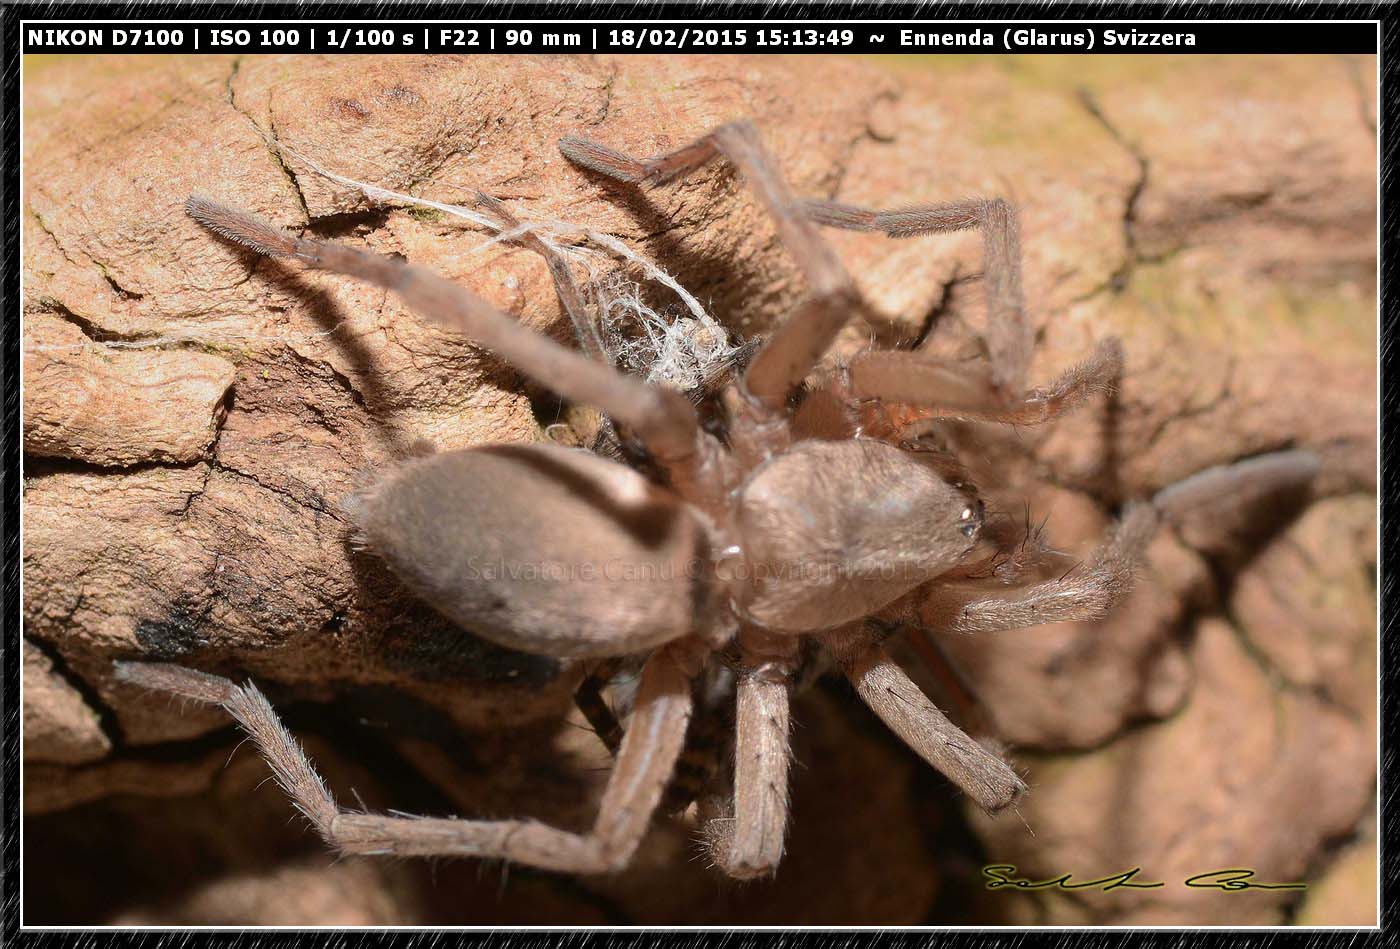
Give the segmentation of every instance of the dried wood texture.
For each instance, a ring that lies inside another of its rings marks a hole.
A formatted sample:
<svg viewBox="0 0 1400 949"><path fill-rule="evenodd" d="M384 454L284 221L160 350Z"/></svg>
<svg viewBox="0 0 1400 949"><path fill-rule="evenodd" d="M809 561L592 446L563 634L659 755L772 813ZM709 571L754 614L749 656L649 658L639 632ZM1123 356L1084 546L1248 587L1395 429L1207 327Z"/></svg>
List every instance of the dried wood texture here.
<svg viewBox="0 0 1400 949"><path fill-rule="evenodd" d="M1026 376L1049 380L1110 333L1124 339L1120 392L1038 432L966 426L979 478L995 507L1021 518L1024 498L1056 547L1086 555L1117 507L1213 465L1289 445L1321 456L1318 498L1290 528L1291 511L1267 513L1244 551L1200 551L1168 534L1151 545L1146 582L1114 619L946 643L1034 783L1019 820L973 823L987 853L1033 872L1143 867L1162 875L1244 861L1274 880L1330 871L1332 848L1366 812L1374 770L1375 142L1374 59L1199 57L852 60L711 58L393 58L39 59L26 65L24 255L26 404L25 633L50 660L26 665L28 745L29 848L30 921L844 923L992 920L1271 923L1284 918L1289 897L1221 894L1026 903L981 892L976 867L958 863L954 794L882 733L847 690L795 698L792 838L778 879L718 893L685 828L661 823L626 875L586 885L513 873L507 888L472 864L444 869L437 888L419 868L325 869L277 795L251 790L266 774L246 752L224 771L233 739L223 716L153 698L112 680L112 658L166 659L259 679L345 799L432 813L538 818L586 827L608 764L592 734L560 723L579 670L485 645L412 602L372 558L351 550L338 499L424 438L442 447L540 439L555 404L484 352L417 319L376 288L255 258L211 237L180 210L196 190L308 235L404 256L472 289L535 330L569 337L545 261L435 212L385 209L310 167L435 200L460 203L481 188L519 214L608 233L665 268L738 335L752 336L792 312L803 283L753 199L720 167L637 199L564 161L554 143L571 134L660 155L735 117L753 117L800 197L879 209L1001 195L1018 206L1026 309L1041 335ZM831 231L839 256L883 317L928 332L930 352L965 356L984 315L980 234L910 240ZM869 331L853 326L837 344L852 353ZM181 859L152 864L152 840ZM1310 902L1307 918L1343 920Z"/></svg>

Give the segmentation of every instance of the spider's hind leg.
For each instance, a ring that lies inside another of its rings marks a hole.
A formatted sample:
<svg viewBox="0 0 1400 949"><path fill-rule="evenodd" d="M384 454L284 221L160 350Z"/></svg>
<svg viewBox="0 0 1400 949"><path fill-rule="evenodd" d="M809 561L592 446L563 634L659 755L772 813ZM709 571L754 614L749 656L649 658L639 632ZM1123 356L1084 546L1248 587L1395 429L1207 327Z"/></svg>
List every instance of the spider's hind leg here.
<svg viewBox="0 0 1400 949"><path fill-rule="evenodd" d="M276 780L327 843L345 853L406 856L464 856L510 860L545 869L574 873L606 873L624 868L644 836L682 746L691 711L692 658L681 651L684 647L660 649L645 666L631 726L623 740L592 831L579 835L533 821L500 821L376 815L341 809L298 744L259 691L252 685L239 686L228 680L169 664L126 662L116 665L117 676L132 684L223 707L251 737L271 767Z"/></svg>

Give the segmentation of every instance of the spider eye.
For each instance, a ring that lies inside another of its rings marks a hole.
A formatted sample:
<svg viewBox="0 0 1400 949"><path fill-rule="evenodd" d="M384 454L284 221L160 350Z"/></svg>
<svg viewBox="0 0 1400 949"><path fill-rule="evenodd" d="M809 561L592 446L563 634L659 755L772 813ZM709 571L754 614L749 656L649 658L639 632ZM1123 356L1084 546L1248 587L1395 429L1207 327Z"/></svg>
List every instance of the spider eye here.
<svg viewBox="0 0 1400 949"><path fill-rule="evenodd" d="M985 504L979 499L974 504L963 509L958 519L963 525L960 529L964 536L972 538L979 532L983 524L985 513Z"/></svg>

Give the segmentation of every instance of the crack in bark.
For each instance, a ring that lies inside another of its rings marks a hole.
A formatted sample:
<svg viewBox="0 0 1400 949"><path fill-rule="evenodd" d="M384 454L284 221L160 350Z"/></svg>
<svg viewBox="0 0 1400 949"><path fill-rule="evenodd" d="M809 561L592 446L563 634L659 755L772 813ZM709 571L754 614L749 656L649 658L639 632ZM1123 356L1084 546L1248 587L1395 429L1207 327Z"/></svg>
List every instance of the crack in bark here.
<svg viewBox="0 0 1400 949"><path fill-rule="evenodd" d="M127 289L123 286L111 275L110 270L103 262L92 258L94 264L109 287L121 298L125 300L139 300L144 298L144 294Z"/></svg>
<svg viewBox="0 0 1400 949"><path fill-rule="evenodd" d="M1143 447L1144 451L1155 447L1163 437L1168 428L1178 423L1210 414L1229 401L1233 394L1236 373L1238 366L1238 358L1232 356L1226 366L1224 380L1219 391L1205 403L1197 406L1183 405L1161 420L1146 438Z"/></svg>
<svg viewBox="0 0 1400 949"><path fill-rule="evenodd" d="M142 300L145 295L138 292L129 290L120 284L112 275L108 266L101 261L84 252L90 262L98 271L100 275L110 288L123 300ZM84 265L75 260L59 239L57 234L48 226L39 212L30 205L27 209L32 216L40 230L50 238L65 261L73 267L83 269Z"/></svg>
<svg viewBox="0 0 1400 949"><path fill-rule="evenodd" d="M353 379L346 373L338 369L328 361L323 363L335 381L341 386L351 399L354 404L362 410L366 410L366 402L363 393L356 385Z"/></svg>
<svg viewBox="0 0 1400 949"><path fill-rule="evenodd" d="M1162 264L1187 248L1186 241L1153 253L1146 253L1139 242L1138 229L1138 217L1140 202L1150 182L1151 174L1151 162L1145 151L1125 135L1108 117L1090 90L1081 88L1076 95L1080 104L1111 138L1125 150L1137 165L1138 173L1129 186L1121 219L1124 245L1124 258L1104 282L1070 301L1071 304L1078 304L1107 292L1116 295L1125 292L1138 268L1145 264Z"/></svg>
<svg viewBox="0 0 1400 949"><path fill-rule="evenodd" d="M137 474L155 470L188 470L200 464L208 463L206 459L185 463L150 461L142 461L129 464L105 464L62 457L38 456L26 456L25 479L39 479L64 474L86 474L109 475L114 473Z"/></svg>
<svg viewBox="0 0 1400 949"><path fill-rule="evenodd" d="M1239 576L1256 561L1253 557L1232 569L1216 557L1210 556L1190 544L1174 529L1173 534L1178 543L1198 556L1205 565L1214 589L1214 601L1218 606L1187 611L1184 618L1188 628L1195 628L1204 617L1215 616L1222 619L1239 647L1264 676L1273 696L1276 721L1281 724L1284 714L1281 704L1284 694L1311 697L1355 724L1360 724L1360 717L1331 694L1324 682L1313 685L1293 680L1251 636L1245 623L1240 620L1231 604ZM1271 594L1276 596L1276 591L1267 583ZM1280 534L1277 540L1283 540L1288 535Z"/></svg>
<svg viewBox="0 0 1400 949"><path fill-rule="evenodd" d="M269 151L286 178L294 193L305 219L309 226L313 219L309 206L297 176L285 160L282 154L274 120L269 105L269 128L268 135L271 140Z"/></svg>
<svg viewBox="0 0 1400 949"><path fill-rule="evenodd" d="M1236 643L1253 664L1257 666L1267 682L1273 699L1272 706L1274 712L1276 737L1281 736L1286 726L1287 713L1283 706L1285 696L1311 698L1358 727L1362 723L1358 713L1339 702L1322 684L1312 685L1296 681L1290 677L1279 667L1262 647L1257 644L1231 608L1227 604L1218 614L1224 621Z"/></svg>
<svg viewBox="0 0 1400 949"><path fill-rule="evenodd" d="M172 511L176 516L185 517L195 502L206 494L212 473L216 471L229 474L249 482L262 489L286 498L300 508L306 508L318 514L325 514L340 522L346 521L340 511L326 501L316 488L295 478L288 479L306 488L305 497L283 486L267 483L256 476L223 462L217 457L218 443L223 430L220 425L209 450L210 457L187 463L146 461L125 465L107 465L73 459L58 459L42 458L29 460L26 475L37 479L67 473L83 473L109 475L114 473L133 474L156 470L188 470L205 465L204 477L200 487L188 493L180 507Z"/></svg>
<svg viewBox="0 0 1400 949"><path fill-rule="evenodd" d="M1124 292L1130 281L1134 270L1142 263L1156 262L1142 253L1136 232L1138 205L1150 179L1150 161L1144 151L1127 137L1108 117L1091 91L1081 87L1076 94L1079 103L1119 146L1125 150L1137 165L1138 173L1127 193L1121 220L1125 253L1123 261L1109 277L1104 286L1091 291L1086 297L1108 290L1116 294ZM1166 255L1159 255L1158 260Z"/></svg>
<svg viewBox="0 0 1400 949"><path fill-rule="evenodd" d="M943 317L952 309L955 295L959 286L977 279L979 275L973 274L962 274L960 265L955 262L951 273L943 283L938 297L920 322L920 327L910 347L917 350L924 345Z"/></svg>
<svg viewBox="0 0 1400 949"><path fill-rule="evenodd" d="M215 466L218 461L217 455L220 440L224 430L224 421L227 416L228 400L232 398L230 386L230 392L225 394L225 411L218 416L215 429L214 437L208 448L208 459L197 463L206 465L202 482L199 488L187 495L184 503L176 513L180 517L186 517L194 503L205 495Z"/></svg>
<svg viewBox="0 0 1400 949"><path fill-rule="evenodd" d="M212 469L227 473L252 483L258 487L286 498L298 507L306 508L319 514L325 514L340 522L346 522L341 512L329 505L316 489L299 480L288 476L290 480L307 488L308 497L301 497L287 488L265 482L255 475L233 467L224 462L214 459L208 462Z"/></svg>
<svg viewBox="0 0 1400 949"><path fill-rule="evenodd" d="M206 493L214 467L211 462L206 464L203 480L199 488L189 493L181 507L175 512L178 517L186 517L194 503Z"/></svg>
<svg viewBox="0 0 1400 949"><path fill-rule="evenodd" d="M154 344L159 342L160 336L148 332L132 333L122 333L101 327L88 318L77 314L61 301L51 297L43 296L35 300L37 311L55 316L78 328L89 341L97 345L150 342Z"/></svg>
<svg viewBox="0 0 1400 949"><path fill-rule="evenodd" d="M24 635L24 642L35 648L49 661L53 674L76 692L89 710L95 714L99 730L109 743L109 751L102 761L126 746L126 739L115 711L85 679L75 673L53 643L35 636ZM69 609L62 622L65 628L71 621L73 616L82 606L85 596L80 589L74 604Z"/></svg>
<svg viewBox="0 0 1400 949"><path fill-rule="evenodd" d="M367 407L365 397L362 391L349 374L339 369L329 361L314 358L303 353L288 344L286 350L299 364L315 369L323 369L328 372L334 381L349 397L354 405L364 411ZM314 411L316 406L311 406Z"/></svg>
<svg viewBox="0 0 1400 949"><path fill-rule="evenodd" d="M1376 117L1370 109L1362 74L1362 58L1353 56L1339 56L1341 62L1355 93L1358 113L1361 121L1368 131L1373 140L1377 138L1378 132Z"/></svg>
<svg viewBox="0 0 1400 949"><path fill-rule="evenodd" d="M603 100L589 125L595 127L603 124L608 117L611 109L615 84L621 68L619 64L614 61L607 79L600 90Z"/></svg>
<svg viewBox="0 0 1400 949"><path fill-rule="evenodd" d="M30 205L27 208L41 230L53 241L61 256L71 265L75 267L81 266L72 258L57 236L44 220L41 214Z"/></svg>
<svg viewBox="0 0 1400 949"><path fill-rule="evenodd" d="M826 190L825 197L829 200L836 200L844 187L846 180L855 161L855 153L862 144L868 141L878 146L891 145L896 139L880 137L872 127L872 118L879 103L886 102L897 102L901 96L898 89L884 89L877 92L865 105L863 111L863 120L858 131L853 134L846 143L839 159L833 162L830 170L833 180L832 185Z"/></svg>
<svg viewBox="0 0 1400 949"><path fill-rule="evenodd" d="M1233 632L1243 646L1277 684L1281 690L1292 694L1310 696L1340 714L1350 722L1357 725L1361 725L1361 718L1355 710L1347 706L1333 694L1326 681L1311 683L1294 679L1283 670L1263 646L1256 642L1247 625L1239 619L1233 610L1227 607L1224 611L1225 617ZM1273 579L1266 574L1261 583L1271 599L1286 612L1291 612L1286 598ZM1300 552L1301 547L1284 535L1279 542L1289 543ZM1311 630L1305 630L1308 639L1312 640ZM1235 577L1229 577L1232 585Z"/></svg>
<svg viewBox="0 0 1400 949"><path fill-rule="evenodd" d="M282 155L270 104L268 112L269 129L265 132L250 113L238 105L232 84L241 67L241 59L235 59L229 75L225 81L226 100L229 106L249 123L259 135L272 158L282 172L298 202L305 220L308 225L312 222L312 216L297 176L286 163Z"/></svg>

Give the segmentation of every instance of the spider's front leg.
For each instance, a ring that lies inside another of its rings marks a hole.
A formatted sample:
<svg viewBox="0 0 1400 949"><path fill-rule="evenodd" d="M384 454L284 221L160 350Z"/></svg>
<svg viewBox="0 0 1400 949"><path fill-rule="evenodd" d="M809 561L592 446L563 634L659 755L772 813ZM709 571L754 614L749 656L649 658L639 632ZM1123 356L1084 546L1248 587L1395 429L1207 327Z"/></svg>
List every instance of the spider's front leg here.
<svg viewBox="0 0 1400 949"><path fill-rule="evenodd" d="M790 391L811 371L852 316L866 310L847 271L793 195L751 123L742 121L723 125L693 143L664 156L642 160L586 140L570 136L559 141L561 151L571 162L618 180L644 186L660 184L696 170L720 155L734 165L773 219L779 235L805 276L811 294L798 311L770 335L747 369L743 381L744 392L755 404L755 415L760 418L782 414Z"/></svg>
<svg viewBox="0 0 1400 949"><path fill-rule="evenodd" d="M1299 509L1320 467L1316 456L1307 451L1282 451L1204 470L1158 492L1151 502L1132 504L1083 569L1008 589L986 570L954 571L925 585L891 607L888 615L910 627L936 633L970 634L1025 628L1057 622L1093 621L1105 617L1130 591L1146 547L1161 522L1169 524L1191 547L1215 556L1237 552L1241 543L1259 539L1254 528L1261 519L1277 524L1279 509ZM977 795L995 786L996 775L1005 767L942 716L876 644L874 637L855 628L826 634L826 642L863 698L896 733L988 810L996 810ZM1034 552L1024 574L1042 577L1052 561L1037 561Z"/></svg>
<svg viewBox="0 0 1400 949"><path fill-rule="evenodd" d="M1041 582L997 590L986 580L936 580L912 594L908 601L920 626L939 633L981 633L1023 628L1058 622L1093 621L1105 617L1131 590L1146 548L1163 520L1183 535L1194 548L1205 551L1228 550L1247 540L1251 528L1261 520L1277 523L1278 509L1296 508L1319 471L1318 457L1307 451L1281 451L1207 469L1159 491L1151 501L1128 504L1121 519L1084 567Z"/></svg>
<svg viewBox="0 0 1400 949"><path fill-rule="evenodd" d="M1129 505L1120 521L1082 569L1073 569L1056 578L1013 588L1005 592L989 589L988 581L933 581L910 597L920 625L938 632L965 633L993 632L1063 622L1103 619L1131 589L1144 551L1157 529L1159 517L1156 507L1148 502Z"/></svg>
<svg viewBox="0 0 1400 949"><path fill-rule="evenodd" d="M1122 522L1096 553L1087 569L1004 593L989 591L986 580L936 578L883 611L900 622L946 632L985 632L1071 620L1096 619L1106 614L1131 587L1136 566L1157 525L1158 512L1152 504L1131 505ZM823 633L820 637L861 698L906 744L974 800L985 811L994 815L1015 803L1026 786L1006 762L957 727L919 688L881 647L878 636L862 622Z"/></svg>
<svg viewBox="0 0 1400 949"><path fill-rule="evenodd" d="M327 843L343 853L406 856L463 856L507 860L555 871L584 874L614 872L626 866L645 834L682 747L691 712L691 682L704 653L692 640L661 647L644 666L632 720L624 737L592 831L581 835L532 821L499 821L390 816L347 811L337 804L301 748L254 685L238 686L229 680L169 664L126 662L117 664L117 676L136 685L223 707L247 732L267 760L279 784Z"/></svg>
<svg viewBox="0 0 1400 949"><path fill-rule="evenodd" d="M713 438L701 431L694 407L681 393L661 386L651 386L617 372L603 362L565 348L515 322L479 296L430 271L356 248L299 237L247 213L194 194L186 203L186 212L202 225L223 237L271 257L295 260L314 268L343 274L392 291L421 316L456 332L487 348L542 385L571 400L594 405L633 431L691 501L718 509L716 482L722 480L720 450ZM546 254L566 308L577 322L581 306L569 275L556 255ZM499 215L506 214L497 202L491 205Z"/></svg>

